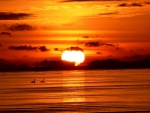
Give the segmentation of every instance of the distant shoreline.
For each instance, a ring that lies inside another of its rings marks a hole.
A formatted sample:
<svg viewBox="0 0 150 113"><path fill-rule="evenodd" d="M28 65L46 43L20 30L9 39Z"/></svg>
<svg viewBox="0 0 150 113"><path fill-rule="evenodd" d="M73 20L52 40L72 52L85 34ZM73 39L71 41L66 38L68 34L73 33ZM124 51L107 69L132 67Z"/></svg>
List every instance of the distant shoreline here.
<svg viewBox="0 0 150 113"><path fill-rule="evenodd" d="M70 70L109 70L126 69L150 69L150 58L148 58L146 59L134 61L129 61L127 62L121 61L117 59L113 59L99 60L95 60L86 65L82 66L84 65L75 66L74 63L70 62L58 61L48 61L46 60L39 62L40 63L36 65L31 67L26 64L22 64L18 65L7 62L6 61L0 62L0 72L13 72L30 71L56 71L61 70L59 71Z"/></svg>
<svg viewBox="0 0 150 113"><path fill-rule="evenodd" d="M83 70L87 71L90 70L88 71L93 70L127 70L140 69L138 70L146 69L150 69L150 68L111 68L107 69L55 69L51 70L53 69L47 70L43 69L45 70L33 70L35 69L31 70L32 69L28 70L10 70L8 71L4 70L0 70L0 72L36 72L49 71L70 71L74 70L72 71L77 70L81 70L85 71Z"/></svg>

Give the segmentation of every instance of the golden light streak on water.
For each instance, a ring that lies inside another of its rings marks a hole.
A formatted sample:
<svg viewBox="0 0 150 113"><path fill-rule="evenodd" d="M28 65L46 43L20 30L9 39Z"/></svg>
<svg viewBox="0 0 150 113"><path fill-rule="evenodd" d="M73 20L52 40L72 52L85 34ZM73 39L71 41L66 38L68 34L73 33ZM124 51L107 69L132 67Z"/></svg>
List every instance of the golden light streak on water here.
<svg viewBox="0 0 150 113"><path fill-rule="evenodd" d="M64 74L63 79L63 86L64 90L65 90L63 94L65 95L63 95L64 99L63 97L63 102L68 102L66 103L70 102L75 104L81 102L85 102L85 96L84 98L85 93L84 88L85 84L84 83L85 80L84 75L80 76L76 76L79 74L77 73L75 74L73 75L75 76L65 76Z"/></svg>

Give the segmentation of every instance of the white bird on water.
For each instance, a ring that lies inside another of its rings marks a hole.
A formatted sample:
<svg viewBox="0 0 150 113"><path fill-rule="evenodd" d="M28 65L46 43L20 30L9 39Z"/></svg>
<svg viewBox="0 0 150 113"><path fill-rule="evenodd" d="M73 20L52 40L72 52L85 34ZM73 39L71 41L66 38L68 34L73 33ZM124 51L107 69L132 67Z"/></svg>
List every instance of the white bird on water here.
<svg viewBox="0 0 150 113"><path fill-rule="evenodd" d="M35 78L32 82L31 80L31 83L36 83L36 79Z"/></svg>

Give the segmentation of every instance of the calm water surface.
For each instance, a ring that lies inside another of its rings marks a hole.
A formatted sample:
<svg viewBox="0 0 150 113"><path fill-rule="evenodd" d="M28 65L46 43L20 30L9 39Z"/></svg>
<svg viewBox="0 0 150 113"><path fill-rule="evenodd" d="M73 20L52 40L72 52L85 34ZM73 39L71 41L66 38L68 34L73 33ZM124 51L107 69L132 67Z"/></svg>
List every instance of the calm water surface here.
<svg viewBox="0 0 150 113"><path fill-rule="evenodd" d="M142 69L138 70L94 70L86 71L82 70L70 71L56 71L34 72L0 72L0 112L51 112L60 113L58 112L65 113L99 113L103 112L110 113L131 112L136 113L150 112L150 69ZM30 82L36 79L35 84ZM43 78L46 81L42 82Z"/></svg>

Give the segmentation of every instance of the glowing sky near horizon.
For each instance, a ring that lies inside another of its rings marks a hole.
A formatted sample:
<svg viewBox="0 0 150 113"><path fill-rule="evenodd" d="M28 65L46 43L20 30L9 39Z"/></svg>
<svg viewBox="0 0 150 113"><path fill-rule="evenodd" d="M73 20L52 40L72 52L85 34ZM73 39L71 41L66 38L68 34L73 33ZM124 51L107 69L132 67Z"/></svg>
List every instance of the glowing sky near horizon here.
<svg viewBox="0 0 150 113"><path fill-rule="evenodd" d="M50 59L60 59L62 53L66 48L76 46L82 48L87 59L115 58L125 59L128 58L135 59L138 57L145 57L150 55L150 20L149 22L150 14L150 2L143 0L127 0L129 1L121 0L80 0L39 0L0 0L0 58L7 59L13 59L28 60L33 58Z"/></svg>

